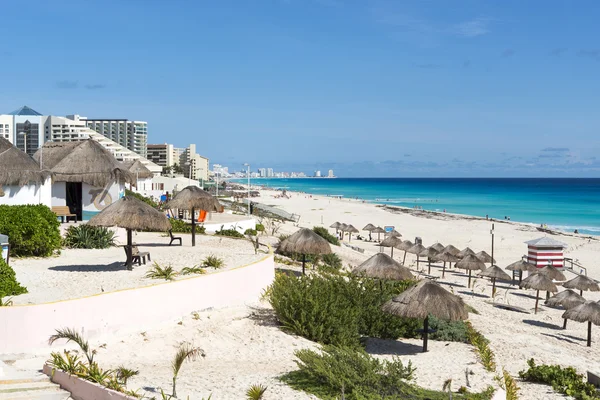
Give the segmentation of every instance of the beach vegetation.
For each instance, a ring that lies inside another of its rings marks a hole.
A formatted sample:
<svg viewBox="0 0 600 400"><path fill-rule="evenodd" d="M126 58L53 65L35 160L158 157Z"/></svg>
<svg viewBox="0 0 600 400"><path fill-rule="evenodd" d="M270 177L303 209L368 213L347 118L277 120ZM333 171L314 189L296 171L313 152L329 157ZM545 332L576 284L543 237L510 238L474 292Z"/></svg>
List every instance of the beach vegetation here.
<svg viewBox="0 0 600 400"><path fill-rule="evenodd" d="M250 387L246 392L246 396L247 400L262 400L268 388L268 387L261 384L255 384Z"/></svg>
<svg viewBox="0 0 600 400"><path fill-rule="evenodd" d="M115 371L116 373L116 377L122 382L126 385L129 378L139 375L139 370L134 370L123 366L119 366Z"/></svg>
<svg viewBox="0 0 600 400"><path fill-rule="evenodd" d="M338 246L340 245L339 239L333 235L328 232L327 228L316 226L312 228L314 232L326 240L331 244Z"/></svg>
<svg viewBox="0 0 600 400"><path fill-rule="evenodd" d="M178 274L170 265L165 267L161 267L157 262L154 262L152 266L145 275L146 278L155 279L163 279L167 281L172 281Z"/></svg>
<svg viewBox="0 0 600 400"><path fill-rule="evenodd" d="M518 400L518 393L520 389L517 385L514 379L507 371L503 369L504 388L506 392L506 400Z"/></svg>
<svg viewBox="0 0 600 400"><path fill-rule="evenodd" d="M217 236L223 236L235 238L244 238L244 235L235 229L223 229L222 225L220 230L215 232L216 237Z"/></svg>
<svg viewBox="0 0 600 400"><path fill-rule="evenodd" d="M9 236L10 246L10 255L18 257L47 257L52 255L61 248L62 243L59 228L60 223L56 215L51 209L44 205L16 205L12 206L4 205L0 205L0 233Z"/></svg>
<svg viewBox="0 0 600 400"><path fill-rule="evenodd" d="M69 248L84 249L106 249L115 245L115 233L107 228L105 227L100 227L84 224L82 225L70 226L67 230L63 242L64 246Z"/></svg>
<svg viewBox="0 0 600 400"><path fill-rule="evenodd" d="M469 342L475 347L475 350L482 364L487 371L494 372L496 369L495 356L493 352L489 346L489 340L483 336L480 332L476 331L472 326L470 322L466 322L466 331Z"/></svg>
<svg viewBox="0 0 600 400"><path fill-rule="evenodd" d="M244 233L244 234L252 244L256 255L258 252L260 245L258 233L259 232L255 229L247 229Z"/></svg>
<svg viewBox="0 0 600 400"><path fill-rule="evenodd" d="M216 269L222 268L225 264L224 260L221 258L213 255L209 255L202 261L202 265L205 267L210 267Z"/></svg>
<svg viewBox="0 0 600 400"><path fill-rule="evenodd" d="M192 267L184 267L180 272L181 275L187 275L200 274L204 274L207 272L206 271L203 267L199 266L194 266Z"/></svg>
<svg viewBox="0 0 600 400"><path fill-rule="evenodd" d="M246 229L246 232L245 230L244 235L249 236L255 236L257 235L257 231L255 229L249 228L250 229Z"/></svg>
<svg viewBox="0 0 600 400"><path fill-rule="evenodd" d="M171 365L173 374L172 383L172 397L177 397L176 390L176 386L177 378L181 368L186 361L193 361L200 356L204 357L204 352L200 348L194 347L188 343L181 344L172 361Z"/></svg>
<svg viewBox="0 0 600 400"><path fill-rule="evenodd" d="M159 204L154 201L151 197L144 196L139 193L126 189L125 190L125 195L127 196L134 197L144 202L152 207L156 209L159 209Z"/></svg>
<svg viewBox="0 0 600 400"><path fill-rule="evenodd" d="M553 390L559 393L572 397L577 400L600 399L595 387L593 384L587 382L583 374L577 373L576 369L572 367L563 367L559 365L549 365L543 364L537 365L532 357L527 363L529 368L519 372L519 377L528 382L544 384L552 386Z"/></svg>
<svg viewBox="0 0 600 400"><path fill-rule="evenodd" d="M338 271L342 268L342 261L340 257L336 254L335 253L331 253L329 254L325 254L320 256L320 260L325 267L326 265L330 269L337 272Z"/></svg>
<svg viewBox="0 0 600 400"><path fill-rule="evenodd" d="M3 258L0 258L0 301L3 297L10 296L14 296L26 293L28 292L26 287L22 286L16 279L16 274L13 268L6 263ZM11 300L7 300L8 303Z"/></svg>
<svg viewBox="0 0 600 400"><path fill-rule="evenodd" d="M5 307L12 306L13 304L12 297L5 300L1 297L0 298L0 307Z"/></svg>
<svg viewBox="0 0 600 400"><path fill-rule="evenodd" d="M261 223L257 223L255 227L255 230L258 232L264 233L265 231L265 226Z"/></svg>
<svg viewBox="0 0 600 400"><path fill-rule="evenodd" d="M171 231L174 233L192 233L192 228L191 224L187 223L183 220L171 218L170 217L169 221L171 225ZM206 228L201 225L196 225L196 234L206 234Z"/></svg>

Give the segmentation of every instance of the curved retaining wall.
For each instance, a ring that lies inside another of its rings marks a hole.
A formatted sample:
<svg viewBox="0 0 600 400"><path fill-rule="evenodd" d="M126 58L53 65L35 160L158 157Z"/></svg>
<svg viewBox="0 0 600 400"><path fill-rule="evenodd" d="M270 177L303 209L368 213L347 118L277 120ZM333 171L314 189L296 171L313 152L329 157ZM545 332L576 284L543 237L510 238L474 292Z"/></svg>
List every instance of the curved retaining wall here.
<svg viewBox="0 0 600 400"><path fill-rule="evenodd" d="M49 348L47 341L57 328L69 327L82 330L86 338L90 338L136 330L157 325L162 322L175 319L199 310L237 305L258 299L262 292L274 279L274 257L270 255L252 264L206 275L141 288L129 289L77 299L34 305L0 307L0 354L31 352ZM62 341L58 347L65 347Z"/></svg>

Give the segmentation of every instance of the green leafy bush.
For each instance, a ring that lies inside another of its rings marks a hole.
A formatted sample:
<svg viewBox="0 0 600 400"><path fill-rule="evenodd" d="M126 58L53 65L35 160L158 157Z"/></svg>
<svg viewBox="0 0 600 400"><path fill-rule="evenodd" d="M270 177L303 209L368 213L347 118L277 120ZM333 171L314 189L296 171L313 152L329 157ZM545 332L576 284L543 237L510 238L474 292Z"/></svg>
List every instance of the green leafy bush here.
<svg viewBox="0 0 600 400"><path fill-rule="evenodd" d="M260 224L256 224L255 229L258 232L265 232L265 228L264 225L259 223Z"/></svg>
<svg viewBox="0 0 600 400"><path fill-rule="evenodd" d="M171 225L171 229L173 233L192 233L192 228L191 224L185 222L185 221L178 219L170 218L169 220ZM206 228L202 225L196 225L196 234L206 234Z"/></svg>
<svg viewBox="0 0 600 400"><path fill-rule="evenodd" d="M223 225L220 230L215 232L215 235L220 236L224 236L236 238L244 238L244 235L235 229L223 229Z"/></svg>
<svg viewBox="0 0 600 400"><path fill-rule="evenodd" d="M433 316L429 316L429 328L437 330L428 337L433 340L446 341L461 342L468 343L469 339L467 333L467 326L464 321L448 321L439 319Z"/></svg>
<svg viewBox="0 0 600 400"><path fill-rule="evenodd" d="M27 293L27 289L19 284L16 278L16 274L14 270L3 260L5 259L0 258L0 298L8 296L14 296L22 294Z"/></svg>
<svg viewBox="0 0 600 400"><path fill-rule="evenodd" d="M518 376L522 379L529 382L551 385L554 391L573 397L577 400L599 399L594 385L587 382L582 374L578 374L574 367L562 367L559 365L536 365L533 358L528 361L529 369L520 371Z"/></svg>
<svg viewBox="0 0 600 400"><path fill-rule="evenodd" d="M213 255L209 255L202 261L202 265L205 267L211 267L217 269L222 268L224 265L224 261L223 259Z"/></svg>
<svg viewBox="0 0 600 400"><path fill-rule="evenodd" d="M158 263L154 262L152 267L148 271L145 276L146 278L155 279L163 279L169 281L173 281L178 274L170 265L165 267L161 267Z"/></svg>
<svg viewBox="0 0 600 400"><path fill-rule="evenodd" d="M466 330L468 341L474 346L482 364L487 371L494 372L496 369L495 356L493 352L489 346L489 340L483 336L480 332L476 331L472 326L470 322L466 322Z"/></svg>
<svg viewBox="0 0 600 400"><path fill-rule="evenodd" d="M105 249L115 245L115 233L112 231L104 227L98 227L85 224L84 225L70 226L67 231L63 242L65 246L69 248L88 249Z"/></svg>
<svg viewBox="0 0 600 400"><path fill-rule="evenodd" d="M249 236L257 236L258 233L257 230L249 228L250 229L246 229L246 232L245 230L244 235Z"/></svg>
<svg viewBox="0 0 600 400"><path fill-rule="evenodd" d="M0 233L8 235L11 246L10 252L11 256L31 256L46 257L50 256L61 247L61 238L59 228L59 222L57 216L47 206L41 205L18 205L14 206L0 205Z"/></svg>
<svg viewBox="0 0 600 400"><path fill-rule="evenodd" d="M340 257L336 254L334 253L329 253L331 254L326 254L321 256L321 261L323 264L328 266L335 270L339 271L342 267L342 261Z"/></svg>
<svg viewBox="0 0 600 400"><path fill-rule="evenodd" d="M144 202L154 208L159 209L159 206L152 198L144 196L136 192L126 189L125 190L125 195L128 196L134 197Z"/></svg>
<svg viewBox="0 0 600 400"><path fill-rule="evenodd" d="M382 285L373 280L352 275L344 276L336 274L322 276L318 274L298 277L280 273L267 291L269 300L283 329L317 342L345 346L360 346L360 336L397 339L399 337L417 337L416 331L421 325L420 321L395 317L380 310L383 303L409 287L410 282L386 282Z"/></svg>
<svg viewBox="0 0 600 400"><path fill-rule="evenodd" d="M339 246L340 244L338 239L334 235L330 234L326 228L322 227L315 226L314 228L313 226L313 231L326 240L331 244Z"/></svg>

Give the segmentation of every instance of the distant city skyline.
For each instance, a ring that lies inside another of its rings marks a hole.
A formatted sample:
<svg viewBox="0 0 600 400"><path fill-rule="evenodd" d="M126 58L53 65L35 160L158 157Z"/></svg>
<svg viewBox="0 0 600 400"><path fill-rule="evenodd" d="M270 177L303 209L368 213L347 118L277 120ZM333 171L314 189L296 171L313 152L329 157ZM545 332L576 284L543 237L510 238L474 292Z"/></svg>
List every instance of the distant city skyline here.
<svg viewBox="0 0 600 400"><path fill-rule="evenodd" d="M201 152L215 162L236 170L244 163L269 166L275 170L312 172L333 169L338 176L461 177L600 177L600 115L597 111L600 88L599 5L595 0L582 0L572 7L570 3L533 1L429 1L259 0L251 2L224 0L217 2L143 2L110 0L95 2L29 0L26 14L19 2L4 3L0 35L13 38L17 31L20 45L0 49L2 85L0 115L26 104L48 115L124 116L131 121L147 121L148 143L171 143L180 148L196 142ZM103 22L101 30L89 28L89 15ZM58 53L70 54L67 58L55 59ZM32 54L26 66L20 61Z"/></svg>

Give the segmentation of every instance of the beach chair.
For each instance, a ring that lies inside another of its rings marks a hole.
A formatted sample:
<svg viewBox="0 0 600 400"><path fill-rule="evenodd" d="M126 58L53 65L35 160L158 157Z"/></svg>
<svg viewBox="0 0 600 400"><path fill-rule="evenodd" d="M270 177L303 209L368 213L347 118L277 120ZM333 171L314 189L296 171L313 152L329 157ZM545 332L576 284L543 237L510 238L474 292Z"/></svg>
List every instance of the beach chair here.
<svg viewBox="0 0 600 400"><path fill-rule="evenodd" d="M140 252L137 246L138 245L133 244L131 249L132 253L132 263L135 264L136 262L141 266L143 261L143 264L146 264L146 256L148 259L148 261L151 261L150 253L148 252ZM124 249L127 255L127 246L123 246Z"/></svg>
<svg viewBox="0 0 600 400"><path fill-rule="evenodd" d="M179 244L181 247L182 243L182 238L180 237L173 236L173 234L172 230L169 230L170 241L169 246L171 246L175 241L179 241Z"/></svg>

